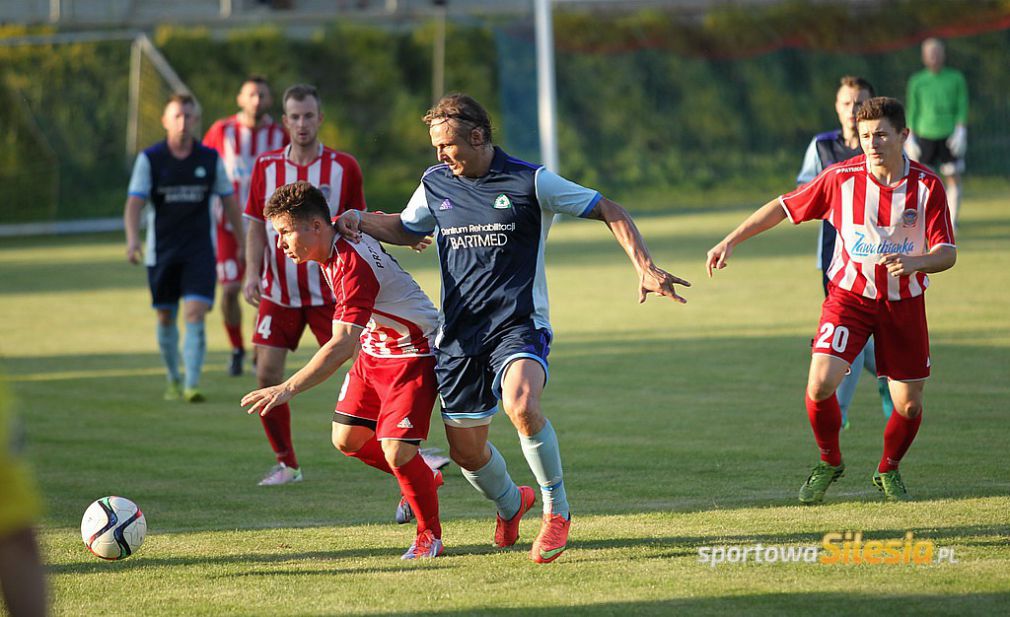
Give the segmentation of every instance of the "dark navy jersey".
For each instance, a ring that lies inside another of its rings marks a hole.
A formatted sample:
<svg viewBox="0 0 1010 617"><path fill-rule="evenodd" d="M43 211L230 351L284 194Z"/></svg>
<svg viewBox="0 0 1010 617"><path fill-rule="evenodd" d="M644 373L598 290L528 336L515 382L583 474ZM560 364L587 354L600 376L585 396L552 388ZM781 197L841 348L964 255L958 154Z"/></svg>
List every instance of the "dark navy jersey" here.
<svg viewBox="0 0 1010 617"><path fill-rule="evenodd" d="M846 145L841 128L816 135L809 145L804 158L803 165L797 179L797 184L801 185L810 181L830 165L847 160L862 154L861 147L851 148ZM825 273L829 267L833 257L837 233L833 226L827 221L822 221L820 228L818 242L817 265Z"/></svg>
<svg viewBox="0 0 1010 617"><path fill-rule="evenodd" d="M137 157L129 187L129 195L148 200L146 261L149 266L156 265L159 261L213 253L213 222L210 198L213 193L223 197L232 194L233 188L224 171L223 165L216 151L195 142L192 151L185 159L177 159L171 153L166 142L162 141L146 149Z"/></svg>
<svg viewBox="0 0 1010 617"><path fill-rule="evenodd" d="M499 335L511 326L532 320L538 328L550 329L546 280L544 270L544 245L554 212L583 217L588 215L601 197L599 193L571 182L543 168L511 157L496 146L489 173L479 178L456 176L443 164L429 168L401 216L402 224L413 233L434 234L440 263L442 282L440 327L435 343L440 352L455 356L479 355L488 351Z"/></svg>

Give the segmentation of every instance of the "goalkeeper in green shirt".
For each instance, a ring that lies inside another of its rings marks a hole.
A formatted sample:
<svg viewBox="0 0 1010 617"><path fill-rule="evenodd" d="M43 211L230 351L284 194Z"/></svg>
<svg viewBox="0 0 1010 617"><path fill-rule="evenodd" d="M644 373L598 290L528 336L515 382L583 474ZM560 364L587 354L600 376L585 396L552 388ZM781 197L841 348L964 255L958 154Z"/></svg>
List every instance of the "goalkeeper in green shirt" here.
<svg viewBox="0 0 1010 617"><path fill-rule="evenodd" d="M951 219L956 228L959 213L961 176L964 169L964 160L967 144L968 93L965 78L961 72L944 66L945 54L944 45L939 39L929 38L922 43L922 60L925 67L910 78L907 89L907 120L911 133L906 143L906 153L912 158L937 170L944 178Z"/></svg>

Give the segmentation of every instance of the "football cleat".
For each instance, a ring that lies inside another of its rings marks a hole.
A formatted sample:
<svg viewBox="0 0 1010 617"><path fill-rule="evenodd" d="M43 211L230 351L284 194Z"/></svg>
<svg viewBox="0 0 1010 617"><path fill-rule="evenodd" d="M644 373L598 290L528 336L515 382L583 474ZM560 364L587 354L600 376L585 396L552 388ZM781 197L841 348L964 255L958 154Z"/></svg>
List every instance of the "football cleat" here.
<svg viewBox="0 0 1010 617"><path fill-rule="evenodd" d="M566 520L563 516L545 513L540 531L532 546L530 557L535 563L549 563L555 560L565 551L571 522L571 516Z"/></svg>
<svg viewBox="0 0 1010 617"><path fill-rule="evenodd" d="M514 545L518 539L519 535L519 526L523 515L531 509L535 502L536 494L534 490L528 486L518 486L521 499L519 511L510 519L506 520L502 518L500 514L496 515L496 527L493 540L493 545L499 548L505 548Z"/></svg>
<svg viewBox="0 0 1010 617"><path fill-rule="evenodd" d="M279 463L272 468L268 472L258 484L260 486L274 486L300 482L304 479L300 468L292 468L287 466L283 463Z"/></svg>
<svg viewBox="0 0 1010 617"><path fill-rule="evenodd" d="M897 469L883 473L875 471L872 477L873 484L883 493L887 501L908 501L911 499L907 492L899 471Z"/></svg>
<svg viewBox="0 0 1010 617"><path fill-rule="evenodd" d="M405 524L410 522L416 518L407 498L402 495L396 509L395 516L396 523L401 524ZM440 488L444 483L444 478L442 472L437 469L433 469L434 473L436 489Z"/></svg>
<svg viewBox="0 0 1010 617"><path fill-rule="evenodd" d="M172 401L179 400L182 396L182 391L181 384L176 381L169 381L166 387L163 397L165 401Z"/></svg>
<svg viewBox="0 0 1010 617"><path fill-rule="evenodd" d="M823 502L824 496L830 484L843 476L845 468L844 462L837 467L831 465L821 460L812 470L810 474L799 490L799 502L806 505L817 504Z"/></svg>
<svg viewBox="0 0 1010 617"><path fill-rule="evenodd" d="M443 552L444 547L441 539L434 537L433 532L429 528L418 535L410 547L401 557L402 560L408 560L439 557Z"/></svg>
<svg viewBox="0 0 1010 617"><path fill-rule="evenodd" d="M185 388L182 395L184 400L189 403L199 403L207 401L202 393L198 389L194 388Z"/></svg>
<svg viewBox="0 0 1010 617"><path fill-rule="evenodd" d="M234 377L241 376L243 372L243 366L245 354L245 349L233 349L227 369L228 375Z"/></svg>
<svg viewBox="0 0 1010 617"><path fill-rule="evenodd" d="M451 463L451 459L440 454L440 450L437 448L419 448L419 453L426 464L433 470L439 470L445 467Z"/></svg>

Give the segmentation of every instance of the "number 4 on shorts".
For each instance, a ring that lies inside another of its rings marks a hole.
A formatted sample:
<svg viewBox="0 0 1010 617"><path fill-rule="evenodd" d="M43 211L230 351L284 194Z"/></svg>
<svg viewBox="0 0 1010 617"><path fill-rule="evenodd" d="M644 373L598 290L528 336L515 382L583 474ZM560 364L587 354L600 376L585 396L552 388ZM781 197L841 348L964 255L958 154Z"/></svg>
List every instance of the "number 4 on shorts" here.
<svg viewBox="0 0 1010 617"><path fill-rule="evenodd" d="M270 339L271 330L272 316L268 315L262 316L257 324L256 331L263 339Z"/></svg>

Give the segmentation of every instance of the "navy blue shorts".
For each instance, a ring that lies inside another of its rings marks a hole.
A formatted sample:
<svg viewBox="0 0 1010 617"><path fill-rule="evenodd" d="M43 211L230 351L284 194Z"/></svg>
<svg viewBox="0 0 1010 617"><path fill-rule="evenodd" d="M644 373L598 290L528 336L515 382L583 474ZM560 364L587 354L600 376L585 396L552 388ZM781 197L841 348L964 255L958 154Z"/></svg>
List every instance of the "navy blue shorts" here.
<svg viewBox="0 0 1010 617"><path fill-rule="evenodd" d="M530 321L504 330L496 337L486 353L476 356L451 356L436 350L436 375L442 407L442 417L446 424L460 426L476 426L488 424L498 409L498 402L501 397L501 382L506 369L514 360L529 358L541 363L546 379L549 373L547 360L552 336L550 330L538 328Z"/></svg>
<svg viewBox="0 0 1010 617"><path fill-rule="evenodd" d="M152 298L152 304L155 308L168 309L177 307L179 300L200 300L212 307L214 301L216 278L216 262L213 252L201 257L192 257L184 259L163 259L153 266L148 266L148 280Z"/></svg>

